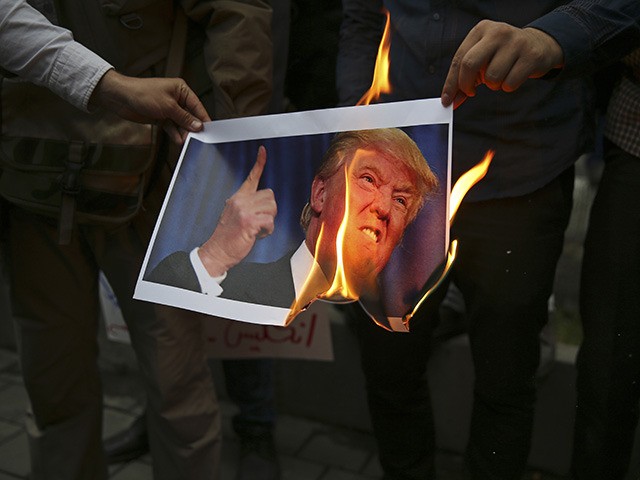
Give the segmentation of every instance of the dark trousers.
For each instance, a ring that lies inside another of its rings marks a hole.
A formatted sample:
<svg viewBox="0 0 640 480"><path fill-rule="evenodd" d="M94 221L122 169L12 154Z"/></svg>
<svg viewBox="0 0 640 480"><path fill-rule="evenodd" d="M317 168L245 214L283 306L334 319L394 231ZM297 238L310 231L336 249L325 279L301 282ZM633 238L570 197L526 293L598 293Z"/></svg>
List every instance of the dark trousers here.
<svg viewBox="0 0 640 480"><path fill-rule="evenodd" d="M275 398L275 383L274 376L275 370L274 359L253 359L223 360L222 364L224 372L226 388L229 397L239 409L238 414L233 417L233 427L236 434L242 438L268 435L272 434L276 419Z"/></svg>
<svg viewBox="0 0 640 480"><path fill-rule="evenodd" d="M218 478L221 433L219 409L206 359L200 318L194 313L131 299L147 242L132 225L109 229L97 226L77 227L69 245L58 245L55 222L16 208L11 208L9 250L13 310L23 376L33 413L27 417L33 479L63 478L77 480L98 480L107 478L107 468L102 447L102 392L97 360L98 354L97 333L99 313L98 286L99 270L104 272L113 288L127 323L147 394L149 435L155 480L183 478L205 480Z"/></svg>
<svg viewBox="0 0 640 480"><path fill-rule="evenodd" d="M470 344L475 368L474 402L467 456L472 478L486 480L518 480L525 469L530 447L535 398L535 375L539 360L539 333L547 321L547 303L552 290L556 264L561 252L572 203L573 173L572 167L545 187L526 196L463 204L452 227L452 238L460 240L458 254L451 275L464 296L468 312ZM376 326L360 311L355 322L361 346L362 364L366 379L369 405L382 466L387 480L434 479L434 429L427 380L425 374L432 328L437 319L435 312L446 288L445 284L411 323L411 334L387 332Z"/></svg>
<svg viewBox="0 0 640 480"><path fill-rule="evenodd" d="M584 338L578 355L577 400L573 468L575 478L581 480L591 479L595 480L624 479L628 468L638 417L638 404L640 397L640 158L634 157L608 142L605 147L606 164L592 208L585 244L581 285L580 312L583 324Z"/></svg>

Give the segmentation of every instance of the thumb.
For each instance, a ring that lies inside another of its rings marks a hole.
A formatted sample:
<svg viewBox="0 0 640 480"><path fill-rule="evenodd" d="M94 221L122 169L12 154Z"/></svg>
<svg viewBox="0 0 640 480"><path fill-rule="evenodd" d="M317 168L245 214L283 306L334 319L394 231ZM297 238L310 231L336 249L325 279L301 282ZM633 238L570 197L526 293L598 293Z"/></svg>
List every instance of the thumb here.
<svg viewBox="0 0 640 480"><path fill-rule="evenodd" d="M201 131L203 122L211 121L205 108L193 91L187 86L186 82L179 80L180 82L178 87L174 105L171 114L171 120L180 128L190 131Z"/></svg>

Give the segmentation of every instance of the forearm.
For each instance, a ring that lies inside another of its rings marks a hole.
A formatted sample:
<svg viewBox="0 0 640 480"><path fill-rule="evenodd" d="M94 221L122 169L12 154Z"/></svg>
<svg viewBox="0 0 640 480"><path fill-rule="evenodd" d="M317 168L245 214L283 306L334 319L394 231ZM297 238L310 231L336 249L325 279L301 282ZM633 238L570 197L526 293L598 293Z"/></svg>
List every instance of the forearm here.
<svg viewBox="0 0 640 480"><path fill-rule="evenodd" d="M563 74L572 76L591 73L618 60L640 45L640 2L636 0L574 0L533 22L529 25L550 35L560 44L564 54Z"/></svg>
<svg viewBox="0 0 640 480"><path fill-rule="evenodd" d="M77 107L86 110L93 90L105 73L112 68L110 64L74 40L71 33L66 29L53 25L41 14L23 0L0 1L0 67L24 79L48 88Z"/></svg>
<svg viewBox="0 0 640 480"><path fill-rule="evenodd" d="M182 5L189 17L200 24L205 30L204 59L208 76L212 86L215 102L214 111L210 112L214 118L223 118L254 115L266 113L271 98L273 70L273 49L271 39L271 8L265 0L183 0Z"/></svg>

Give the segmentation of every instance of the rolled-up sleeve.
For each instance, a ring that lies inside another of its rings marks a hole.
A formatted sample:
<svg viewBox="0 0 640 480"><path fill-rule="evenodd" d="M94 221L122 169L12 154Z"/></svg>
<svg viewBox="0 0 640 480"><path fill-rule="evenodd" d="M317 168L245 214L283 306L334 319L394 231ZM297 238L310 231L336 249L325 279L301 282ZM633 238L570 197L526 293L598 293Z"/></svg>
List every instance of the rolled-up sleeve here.
<svg viewBox="0 0 640 480"><path fill-rule="evenodd" d="M67 101L80 109L87 110L89 99L95 87L106 72L113 67L100 57L74 40L70 31L52 24L41 14L23 0L1 0L0 5L0 66L5 70L35 84L48 88Z"/></svg>

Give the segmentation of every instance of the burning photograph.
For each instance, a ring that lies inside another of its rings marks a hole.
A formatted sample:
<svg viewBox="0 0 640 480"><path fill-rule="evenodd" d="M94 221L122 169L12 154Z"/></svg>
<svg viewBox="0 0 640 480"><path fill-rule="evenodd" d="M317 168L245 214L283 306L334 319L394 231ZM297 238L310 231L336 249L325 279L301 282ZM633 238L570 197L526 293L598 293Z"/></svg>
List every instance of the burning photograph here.
<svg viewBox="0 0 640 480"><path fill-rule="evenodd" d="M360 301L378 326L398 331L402 318L417 304L430 276L444 263L449 245L448 208L451 114L441 107L435 116L431 111L434 101L404 102L413 115L404 110L400 120L392 120L399 110L386 108L389 104L213 122L201 133L188 137L143 265L134 297L242 321L264 324L287 325L314 301L345 302ZM424 123L403 125L421 110ZM337 112L341 120L328 129L321 127Z"/></svg>

